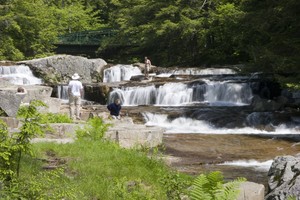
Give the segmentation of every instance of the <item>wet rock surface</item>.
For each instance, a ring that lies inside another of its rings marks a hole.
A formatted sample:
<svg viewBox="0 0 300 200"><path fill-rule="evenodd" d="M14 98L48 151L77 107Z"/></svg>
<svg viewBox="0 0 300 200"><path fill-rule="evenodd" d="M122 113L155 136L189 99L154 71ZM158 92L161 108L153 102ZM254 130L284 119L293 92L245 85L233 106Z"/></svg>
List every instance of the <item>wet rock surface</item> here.
<svg viewBox="0 0 300 200"><path fill-rule="evenodd" d="M245 177L249 181L264 184L267 189L267 182L268 168L260 168L259 166L247 167L231 165L220 165L226 162L243 160L245 161L256 160L262 162L272 160L279 155L296 155L300 149L299 143L282 138L280 139L275 139L271 136L267 137L261 137L258 135L236 135L232 134L228 135L212 134L164 134L163 143L165 147L164 153L172 157L169 163L171 167L188 174L197 175L201 173L205 173L218 170L222 172L226 180L231 180L240 177Z"/></svg>

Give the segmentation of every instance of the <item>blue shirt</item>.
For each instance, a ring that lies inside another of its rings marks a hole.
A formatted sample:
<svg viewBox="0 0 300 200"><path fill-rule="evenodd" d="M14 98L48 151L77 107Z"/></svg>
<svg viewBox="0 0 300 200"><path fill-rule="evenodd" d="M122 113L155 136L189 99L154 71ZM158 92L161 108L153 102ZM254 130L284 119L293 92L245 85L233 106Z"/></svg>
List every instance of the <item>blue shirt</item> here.
<svg viewBox="0 0 300 200"><path fill-rule="evenodd" d="M117 105L116 103L112 103L108 105L107 108L110 112L110 114L115 116L119 116L121 108L121 105Z"/></svg>

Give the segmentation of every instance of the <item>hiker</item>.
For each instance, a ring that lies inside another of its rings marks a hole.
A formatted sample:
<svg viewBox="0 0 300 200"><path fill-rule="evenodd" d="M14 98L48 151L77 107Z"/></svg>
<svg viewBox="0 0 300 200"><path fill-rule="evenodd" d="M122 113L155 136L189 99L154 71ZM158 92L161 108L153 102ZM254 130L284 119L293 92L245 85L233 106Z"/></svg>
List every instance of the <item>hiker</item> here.
<svg viewBox="0 0 300 200"><path fill-rule="evenodd" d="M69 83L68 86L69 104L70 114L70 118L74 120L75 119L80 120L81 101L81 98L83 98L83 86L81 82L79 81L80 77L76 72L72 77L72 79ZM74 112L75 109L75 114Z"/></svg>
<svg viewBox="0 0 300 200"><path fill-rule="evenodd" d="M149 71L151 66L151 62L146 56L145 58L145 72L144 70L145 74L145 78L149 78Z"/></svg>

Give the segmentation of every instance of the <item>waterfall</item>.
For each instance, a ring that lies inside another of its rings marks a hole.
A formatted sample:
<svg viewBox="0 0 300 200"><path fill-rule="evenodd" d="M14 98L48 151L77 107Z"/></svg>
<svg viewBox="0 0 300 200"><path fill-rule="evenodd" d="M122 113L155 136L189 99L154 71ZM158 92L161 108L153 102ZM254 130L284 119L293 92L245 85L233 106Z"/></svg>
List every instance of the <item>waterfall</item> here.
<svg viewBox="0 0 300 200"><path fill-rule="evenodd" d="M157 95L156 105L179 105L186 104L192 102L192 94L193 90L192 88L188 88L186 84L180 83L165 83L167 84L161 86L156 90L158 90Z"/></svg>
<svg viewBox="0 0 300 200"><path fill-rule="evenodd" d="M6 79L11 83L15 85L35 85L42 84L42 80L38 78L35 77L29 67L25 65L17 65L13 66L0 66L0 78L2 78Z"/></svg>
<svg viewBox="0 0 300 200"><path fill-rule="evenodd" d="M156 89L154 85L145 87L132 87L120 89L115 89L110 93L109 102L113 102L115 98L120 98L123 105L128 105L132 106L141 105L179 105L191 102L192 100L192 96L193 88L187 88L187 85L182 83L167 83L157 88Z"/></svg>
<svg viewBox="0 0 300 200"><path fill-rule="evenodd" d="M214 81L206 81L206 90L204 96L204 101L216 106L221 105L231 105L229 104L238 105L246 105L251 103L252 93L252 91L248 83L238 83Z"/></svg>
<svg viewBox="0 0 300 200"><path fill-rule="evenodd" d="M121 89L115 89L110 93L109 100L110 103L115 101L114 100L117 98L121 99L122 105L128 105L132 106L143 105L148 105L155 104L157 92L155 87L153 86L149 86L147 87L132 87Z"/></svg>
<svg viewBox="0 0 300 200"><path fill-rule="evenodd" d="M117 89L115 89L110 93L109 102L113 102L114 98L120 98L124 105L136 106L137 105L148 105L171 106L176 106L200 102L211 103L209 104L218 106L223 105L245 105L249 104L252 97L252 92L250 86L246 83L239 83L221 82L207 81L206 84L197 84L192 86L182 83L167 83L156 88L155 86L139 87L132 87Z"/></svg>
<svg viewBox="0 0 300 200"><path fill-rule="evenodd" d="M67 100L69 99L68 90L68 85L62 85L64 86L60 85L57 85L57 97L60 99Z"/></svg>
<svg viewBox="0 0 300 200"><path fill-rule="evenodd" d="M119 64L112 67L108 68L104 70L103 82L118 82L123 81L130 80L131 77L135 75L142 75L141 70L137 67L132 66L134 65L123 65Z"/></svg>

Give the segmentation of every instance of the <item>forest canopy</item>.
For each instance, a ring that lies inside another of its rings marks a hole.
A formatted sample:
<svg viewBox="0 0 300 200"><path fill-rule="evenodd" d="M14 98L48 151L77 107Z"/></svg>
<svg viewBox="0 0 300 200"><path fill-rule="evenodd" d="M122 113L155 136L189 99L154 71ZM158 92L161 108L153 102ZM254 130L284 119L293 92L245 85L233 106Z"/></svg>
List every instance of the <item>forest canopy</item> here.
<svg viewBox="0 0 300 200"><path fill-rule="evenodd" d="M140 61L145 55L149 56L156 65L163 66L204 66L234 64L247 64L251 66L253 71L275 72L281 75L281 79L291 74L299 81L300 43L299 20L300 0L204 0L157 0L153 1L149 0L0 0L0 60L16 60L36 58L53 54L58 36L81 31L96 30L103 28L112 28L118 31L116 35L100 42L99 54L115 48L116 43L120 46L113 58L115 62L121 61L125 62Z"/></svg>

